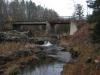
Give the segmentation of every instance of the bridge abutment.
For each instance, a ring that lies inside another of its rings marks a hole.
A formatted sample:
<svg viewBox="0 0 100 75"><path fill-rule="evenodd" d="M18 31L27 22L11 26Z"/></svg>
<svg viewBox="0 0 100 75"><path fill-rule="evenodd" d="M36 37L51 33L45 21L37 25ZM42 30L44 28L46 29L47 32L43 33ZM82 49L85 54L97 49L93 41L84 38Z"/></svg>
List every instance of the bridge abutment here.
<svg viewBox="0 0 100 75"><path fill-rule="evenodd" d="M51 26L49 22L46 22L46 33L49 33L51 29Z"/></svg>
<svg viewBox="0 0 100 75"><path fill-rule="evenodd" d="M77 24L75 22L71 22L70 25L70 34L68 35L73 35L78 29Z"/></svg>

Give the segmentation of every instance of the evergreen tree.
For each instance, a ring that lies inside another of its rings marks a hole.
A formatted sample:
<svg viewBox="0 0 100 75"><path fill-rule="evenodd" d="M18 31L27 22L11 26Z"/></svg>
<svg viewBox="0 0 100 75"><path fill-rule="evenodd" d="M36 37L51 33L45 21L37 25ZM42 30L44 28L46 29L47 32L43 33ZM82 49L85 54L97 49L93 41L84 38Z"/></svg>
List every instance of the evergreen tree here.
<svg viewBox="0 0 100 75"><path fill-rule="evenodd" d="M6 21L9 21L9 23L13 21L49 21L54 20L58 18L58 14L53 10L45 8L44 8L41 6L40 5L36 6L37 5L33 2L31 1L33 0L28 1L24 0L12 0L10 3L9 0L0 0L0 28L2 29Z"/></svg>
<svg viewBox="0 0 100 75"><path fill-rule="evenodd" d="M93 8L93 14L91 15L89 20L90 20L96 24L94 28L92 36L93 42L97 42L95 43L100 42L100 0L91 0L89 6L91 8Z"/></svg>
<svg viewBox="0 0 100 75"><path fill-rule="evenodd" d="M94 28L94 31L92 35L93 39L93 42L97 42L95 43L100 42L100 21L98 21Z"/></svg>
<svg viewBox="0 0 100 75"><path fill-rule="evenodd" d="M4 0L0 0L0 30L2 30L4 26L5 17L7 17L5 15L6 11L5 7L6 7Z"/></svg>
<svg viewBox="0 0 100 75"><path fill-rule="evenodd" d="M75 8L75 11L73 16L74 18L79 20L83 19L83 15L84 17L83 13L83 9L82 5L78 4L77 4Z"/></svg>

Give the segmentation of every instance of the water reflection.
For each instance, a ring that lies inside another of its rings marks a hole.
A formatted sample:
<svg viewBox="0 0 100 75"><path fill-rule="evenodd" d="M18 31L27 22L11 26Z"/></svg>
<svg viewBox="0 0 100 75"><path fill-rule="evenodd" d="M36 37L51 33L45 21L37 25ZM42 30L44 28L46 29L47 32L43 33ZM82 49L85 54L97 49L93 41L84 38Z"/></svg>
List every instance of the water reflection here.
<svg viewBox="0 0 100 75"><path fill-rule="evenodd" d="M48 63L44 61L41 63L40 61L40 65L38 64L39 65L34 65L32 66L34 67L30 66L24 69L21 73L21 74L18 75L61 75L61 71L63 70L63 65L66 64L62 61L68 61L66 62L70 61L71 57L71 54L68 52L61 52L63 53L58 53L57 59L59 60L54 61ZM59 56L59 59L58 58Z"/></svg>
<svg viewBox="0 0 100 75"><path fill-rule="evenodd" d="M60 75L60 74L63 69L63 67L64 63L60 62L55 62L51 64L44 64L40 66L36 66L35 68L29 68L31 67L24 69L23 73L19 74L22 75Z"/></svg>

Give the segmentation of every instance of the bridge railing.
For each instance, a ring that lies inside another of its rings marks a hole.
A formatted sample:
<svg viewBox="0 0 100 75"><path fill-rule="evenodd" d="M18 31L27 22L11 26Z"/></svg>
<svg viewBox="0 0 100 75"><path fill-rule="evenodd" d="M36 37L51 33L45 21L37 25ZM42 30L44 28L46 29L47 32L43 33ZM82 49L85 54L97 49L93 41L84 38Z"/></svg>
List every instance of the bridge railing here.
<svg viewBox="0 0 100 75"><path fill-rule="evenodd" d="M60 18L67 19L71 19L73 17L71 16L60 16Z"/></svg>

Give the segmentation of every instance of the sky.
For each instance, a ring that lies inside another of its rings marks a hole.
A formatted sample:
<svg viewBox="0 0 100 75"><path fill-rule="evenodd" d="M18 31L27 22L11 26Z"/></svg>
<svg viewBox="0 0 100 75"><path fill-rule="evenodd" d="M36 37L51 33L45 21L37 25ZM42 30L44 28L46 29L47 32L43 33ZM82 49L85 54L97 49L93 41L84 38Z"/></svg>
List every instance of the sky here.
<svg viewBox="0 0 100 75"><path fill-rule="evenodd" d="M74 8L75 4L81 4L83 7L84 11L84 15L87 15L87 5L86 0L32 0L35 4L36 2L36 5L40 5L46 8L52 9L56 11L60 16L72 16L73 12L74 14L75 6ZM91 15L92 11L92 10L88 8L88 13L90 13ZM31 0L26 0L26 1L30 1Z"/></svg>
<svg viewBox="0 0 100 75"><path fill-rule="evenodd" d="M86 0L31 0L37 4L35 5L40 5L47 8L55 10L60 16L72 16L73 13L75 8L74 7L75 4L81 4L83 7L84 11L84 15L87 15L87 5ZM91 15L92 9L91 11L88 7L88 11Z"/></svg>

